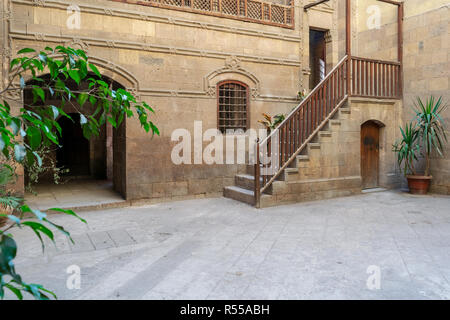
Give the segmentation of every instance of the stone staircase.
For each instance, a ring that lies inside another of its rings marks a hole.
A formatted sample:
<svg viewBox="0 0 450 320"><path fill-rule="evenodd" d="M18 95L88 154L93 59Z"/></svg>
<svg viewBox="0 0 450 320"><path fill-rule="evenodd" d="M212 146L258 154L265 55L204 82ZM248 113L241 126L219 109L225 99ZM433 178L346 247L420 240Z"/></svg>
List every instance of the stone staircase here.
<svg viewBox="0 0 450 320"><path fill-rule="evenodd" d="M360 177L358 172L352 168L348 168L339 156L339 148L348 148L351 152L343 152L348 156L358 156L359 150L359 134L355 135L350 120L351 110L347 101L334 115L312 138L311 141L281 173L278 177L261 196L260 207L266 207L281 204L310 200L315 200L353 194L360 192ZM224 188L224 196L233 199L255 206L254 185L254 165L248 165L246 174L239 174L235 176L235 185ZM350 141L354 142L351 147L345 145Z"/></svg>

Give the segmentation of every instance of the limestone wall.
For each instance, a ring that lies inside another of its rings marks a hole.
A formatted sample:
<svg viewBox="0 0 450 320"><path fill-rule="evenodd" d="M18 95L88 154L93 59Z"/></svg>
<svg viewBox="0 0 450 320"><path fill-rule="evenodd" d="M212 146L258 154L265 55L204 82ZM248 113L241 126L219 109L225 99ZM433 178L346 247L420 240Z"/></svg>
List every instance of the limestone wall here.
<svg viewBox="0 0 450 320"><path fill-rule="evenodd" d="M437 97L442 96L447 104L450 104L449 75L450 66L449 53L449 32L448 25L450 16L449 11L450 4L448 0L435 0L431 1L409 0L405 2L404 37L404 105L402 113L403 122L411 120L413 115L411 109L417 96L425 99L431 95ZM353 19L353 47L352 54L364 57L387 60L397 60L397 7L374 0L359 0L354 2ZM436 157L432 163L433 182L432 187L433 191L446 194L450 194L450 144L446 143L445 158ZM381 25L379 29L370 27L374 13L374 5L379 8ZM447 124L447 134L449 134L450 122L450 107L444 114L444 118Z"/></svg>
<svg viewBox="0 0 450 320"><path fill-rule="evenodd" d="M176 142L171 142L171 133L178 128L186 128L192 132L194 121L202 121L204 130L217 127L217 108L216 85L221 80L240 80L249 86L250 126L256 128L262 112L273 114L289 112L296 104L301 75L301 39L298 20L302 14L296 7L296 29L290 29L184 12L103 0L81 0L75 1L51 0L42 1L22 0L2 1L2 6L8 6L10 25L2 24L1 38L7 33L11 41L2 42L8 51L2 60L5 64L15 51L28 46L40 48L62 44L85 49L103 74L117 81L154 107L156 113L153 118L162 135L152 137L145 133L134 119L127 119L124 137L116 139L115 146L120 146L123 151L115 150L114 155L125 168L119 169L115 163L115 172L120 172L121 181L117 181L118 190L128 199L153 198L180 199L184 197L215 195L221 194L223 186L228 184L242 167L238 165L173 165L170 157L172 148ZM69 29L66 20L73 12L66 12L69 4L77 4L80 9L80 29Z"/></svg>

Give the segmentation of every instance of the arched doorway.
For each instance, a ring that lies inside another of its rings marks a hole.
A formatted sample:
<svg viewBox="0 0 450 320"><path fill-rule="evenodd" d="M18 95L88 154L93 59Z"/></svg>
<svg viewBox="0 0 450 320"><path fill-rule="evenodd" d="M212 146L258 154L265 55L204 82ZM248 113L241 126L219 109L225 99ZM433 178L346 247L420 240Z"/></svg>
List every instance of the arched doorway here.
<svg viewBox="0 0 450 320"><path fill-rule="evenodd" d="M380 139L380 128L383 126L379 122L370 120L361 125L361 166L362 188L364 189L375 188L379 186L379 161Z"/></svg>
<svg viewBox="0 0 450 320"><path fill-rule="evenodd" d="M55 184L53 172L43 172L38 181L37 187L41 187L41 190L63 190L75 193L91 192L93 198L97 196L94 191L99 189L98 195L113 198L108 192L114 193L113 190L120 194L119 199L126 198L125 187L125 119L116 130L108 122L102 126L98 135L93 135L89 140L84 137L80 121L80 109L85 116L93 115L97 106L91 105L88 100L82 107L74 101L63 104L59 99L52 99L51 95L47 92L45 106L52 105L61 107L72 119L60 115L57 121L61 128L61 135L59 139L60 146L52 146L47 155L48 161L53 163L58 169L62 169L60 174L62 182L61 186ZM38 101L33 103L33 95L31 90L24 90L24 103L26 108L42 107L42 102ZM65 83L72 91L88 91L88 84L84 82L78 84L69 78ZM109 84L114 90L124 87L117 82L103 75L102 80ZM41 79L48 82L49 76L43 75ZM95 74L89 74L88 77L96 77ZM40 190L34 189L39 194ZM35 84L31 81L27 84Z"/></svg>

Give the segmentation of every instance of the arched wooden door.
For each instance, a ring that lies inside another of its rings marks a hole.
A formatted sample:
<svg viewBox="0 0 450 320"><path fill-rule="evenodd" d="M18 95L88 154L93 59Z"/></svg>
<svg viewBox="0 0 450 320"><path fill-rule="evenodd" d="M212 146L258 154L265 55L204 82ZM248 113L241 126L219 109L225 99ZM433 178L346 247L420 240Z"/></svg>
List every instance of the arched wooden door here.
<svg viewBox="0 0 450 320"><path fill-rule="evenodd" d="M378 124L373 121L368 121L361 126L361 166L362 188L365 189L378 187L379 179L379 134L380 128Z"/></svg>

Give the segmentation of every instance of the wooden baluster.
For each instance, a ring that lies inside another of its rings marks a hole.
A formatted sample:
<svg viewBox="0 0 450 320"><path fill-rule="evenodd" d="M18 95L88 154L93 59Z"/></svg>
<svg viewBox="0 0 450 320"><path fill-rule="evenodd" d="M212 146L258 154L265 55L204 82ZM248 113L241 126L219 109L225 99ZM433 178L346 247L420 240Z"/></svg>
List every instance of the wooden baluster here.
<svg viewBox="0 0 450 320"><path fill-rule="evenodd" d="M354 59L350 60L352 61L352 92L350 93L355 94L355 61Z"/></svg>
<svg viewBox="0 0 450 320"><path fill-rule="evenodd" d="M254 167L254 188L255 206L259 208L260 190L260 163L259 154L260 150L259 143L259 139L256 139L256 161Z"/></svg>
<svg viewBox="0 0 450 320"><path fill-rule="evenodd" d="M358 60L359 70L359 95L363 95L364 79L363 75L364 73L364 65L362 61L360 60Z"/></svg>
<svg viewBox="0 0 450 320"><path fill-rule="evenodd" d="M269 21L272 21L272 8L271 4L268 4L269 10Z"/></svg>
<svg viewBox="0 0 450 320"><path fill-rule="evenodd" d="M331 86L330 96L331 104L333 107L333 109L336 104L336 102L334 94L334 90L335 86L334 87L335 76L334 76L335 74L333 73L330 78Z"/></svg>
<svg viewBox="0 0 450 320"><path fill-rule="evenodd" d="M319 88L317 92L316 99L314 105L312 109L313 115L313 121L311 126L311 130L310 135L314 129L316 125L317 113L317 108L320 103L320 96L321 88Z"/></svg>
<svg viewBox="0 0 450 320"><path fill-rule="evenodd" d="M383 84L384 70L383 72L384 68L384 64L382 63L379 64L379 70L380 68L379 72L380 86L380 96L384 97L385 94L383 88Z"/></svg>

